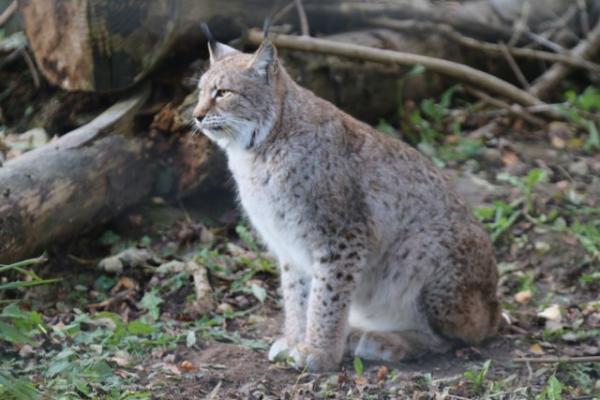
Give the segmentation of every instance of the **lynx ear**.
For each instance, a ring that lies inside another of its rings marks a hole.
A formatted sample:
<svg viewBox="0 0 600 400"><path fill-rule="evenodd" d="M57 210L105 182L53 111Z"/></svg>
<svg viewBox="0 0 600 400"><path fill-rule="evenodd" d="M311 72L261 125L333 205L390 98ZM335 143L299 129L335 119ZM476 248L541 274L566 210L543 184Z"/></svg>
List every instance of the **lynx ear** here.
<svg viewBox="0 0 600 400"><path fill-rule="evenodd" d="M239 51L227 45L215 41L214 43L209 42L208 48L209 46L210 62L211 64L218 60L224 56L231 53L238 53Z"/></svg>
<svg viewBox="0 0 600 400"><path fill-rule="evenodd" d="M277 56L277 52L273 44L269 39L264 39L259 48L254 55L250 63L250 68L253 68L259 75L264 76L268 78L270 73L276 73L278 64Z"/></svg>
<svg viewBox="0 0 600 400"><path fill-rule="evenodd" d="M224 44L217 42L212 34L209 29L206 23L202 23L201 28L207 40L211 64L218 60L227 54L232 53L238 52L238 50Z"/></svg>

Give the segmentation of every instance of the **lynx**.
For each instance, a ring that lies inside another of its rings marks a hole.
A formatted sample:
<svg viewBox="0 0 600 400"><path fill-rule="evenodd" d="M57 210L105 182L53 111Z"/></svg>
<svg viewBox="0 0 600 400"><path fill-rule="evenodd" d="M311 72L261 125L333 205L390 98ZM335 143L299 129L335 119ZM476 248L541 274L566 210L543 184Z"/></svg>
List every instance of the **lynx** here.
<svg viewBox="0 0 600 400"><path fill-rule="evenodd" d="M345 353L371 360L397 361L411 359L432 352L444 352L456 343L477 344L495 333L500 321L500 307L496 297L497 271L491 243L486 233L440 171L420 153L401 141L387 136L360 122L294 82L281 64L272 41L266 39L254 54L246 54L213 40L209 42L210 66L199 81L199 99L193 113L196 127L226 152L229 168L236 182L241 204L252 224L279 262L285 314L283 336L272 344L269 354L271 360L280 355L290 356L296 366L314 372L336 369Z"/></svg>

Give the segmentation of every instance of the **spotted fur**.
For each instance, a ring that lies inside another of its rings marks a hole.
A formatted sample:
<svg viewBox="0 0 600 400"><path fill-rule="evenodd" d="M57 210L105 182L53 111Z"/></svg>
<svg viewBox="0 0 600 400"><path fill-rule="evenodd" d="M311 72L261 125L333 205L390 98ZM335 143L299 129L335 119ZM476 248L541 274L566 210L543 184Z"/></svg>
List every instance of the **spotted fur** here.
<svg viewBox="0 0 600 400"><path fill-rule="evenodd" d="M255 54L245 54L218 43L211 44L211 66L201 78L198 104L194 111L197 127L226 151L229 167L237 184L241 204L253 225L280 263L285 312L284 336L273 344L269 356L273 359L279 352L292 356L298 366L315 372L337 368L345 351L367 359L403 360L434 351L444 351L457 341L475 344L492 335L498 327L500 310L496 297L497 273L490 239L439 170L426 158L403 142L386 136L353 118L294 82L279 63L274 46L267 39Z"/></svg>

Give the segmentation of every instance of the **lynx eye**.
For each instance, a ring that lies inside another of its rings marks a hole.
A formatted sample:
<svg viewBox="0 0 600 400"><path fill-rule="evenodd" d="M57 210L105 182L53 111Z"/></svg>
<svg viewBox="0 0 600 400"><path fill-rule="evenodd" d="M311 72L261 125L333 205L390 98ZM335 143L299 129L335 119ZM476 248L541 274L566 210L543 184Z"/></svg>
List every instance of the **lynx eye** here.
<svg viewBox="0 0 600 400"><path fill-rule="evenodd" d="M217 99L221 98L233 92L229 91L231 90L221 89L217 89L214 93L214 98Z"/></svg>

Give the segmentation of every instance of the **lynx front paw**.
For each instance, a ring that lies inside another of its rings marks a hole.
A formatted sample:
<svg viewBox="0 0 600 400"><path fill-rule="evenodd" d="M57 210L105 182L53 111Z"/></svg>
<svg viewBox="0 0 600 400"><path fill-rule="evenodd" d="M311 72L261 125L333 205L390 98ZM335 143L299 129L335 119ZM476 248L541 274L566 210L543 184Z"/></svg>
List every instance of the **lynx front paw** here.
<svg viewBox="0 0 600 400"><path fill-rule="evenodd" d="M337 368L341 358L334 354L314 348L305 344L299 344L291 350L290 355L296 368L301 370L305 369L311 372L322 372L334 370Z"/></svg>
<svg viewBox="0 0 600 400"><path fill-rule="evenodd" d="M268 357L269 361L273 362L280 358L286 359L289 355L290 351L290 347L288 341L285 337L280 337L272 344L269 350Z"/></svg>

